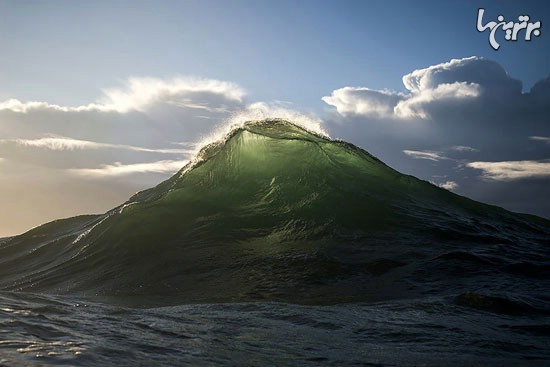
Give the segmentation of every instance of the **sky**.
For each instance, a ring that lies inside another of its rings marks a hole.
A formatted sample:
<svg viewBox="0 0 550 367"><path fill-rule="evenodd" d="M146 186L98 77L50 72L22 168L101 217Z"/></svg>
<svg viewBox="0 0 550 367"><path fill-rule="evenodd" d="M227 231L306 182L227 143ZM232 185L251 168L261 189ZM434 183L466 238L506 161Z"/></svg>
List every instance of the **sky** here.
<svg viewBox="0 0 550 367"><path fill-rule="evenodd" d="M250 118L285 117L317 124L332 137L347 140L371 152L392 167L468 197L516 211L550 217L550 39L550 3L543 1L259 1L0 1L0 174L0 237L14 235L53 219L87 213L101 213L123 202L134 193L168 178L189 160L200 145L224 125ZM496 20L500 14L508 21L518 22L518 16L528 15L530 23L541 22L540 34L526 42L524 29L516 41L506 41L503 29L494 31L500 48L494 51L489 42L490 30L477 31L478 8L485 9L482 25Z"/></svg>

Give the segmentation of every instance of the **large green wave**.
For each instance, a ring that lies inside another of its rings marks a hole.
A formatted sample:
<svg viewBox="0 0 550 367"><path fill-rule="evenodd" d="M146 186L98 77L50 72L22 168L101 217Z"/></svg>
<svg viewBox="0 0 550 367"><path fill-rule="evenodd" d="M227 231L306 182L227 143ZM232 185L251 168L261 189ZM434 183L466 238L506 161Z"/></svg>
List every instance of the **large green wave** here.
<svg viewBox="0 0 550 367"><path fill-rule="evenodd" d="M550 226L548 221L537 217L512 213L500 208L479 203L457 195L411 176L401 174L360 148L313 133L284 120L252 121L235 129L221 140L203 148L195 159L170 179L153 188L136 194L126 203L101 216L83 216L50 223L0 243L0 286L7 290L43 291L57 293L75 293L141 301L145 298L192 302L229 301L269 299L305 303L326 303L406 297L420 293L444 291L448 283L461 284L471 272L447 274L440 269L441 261L456 261L464 251L483 263L483 256L498 256L498 270L514 262L497 249L506 249L519 256L538 252L546 259Z"/></svg>

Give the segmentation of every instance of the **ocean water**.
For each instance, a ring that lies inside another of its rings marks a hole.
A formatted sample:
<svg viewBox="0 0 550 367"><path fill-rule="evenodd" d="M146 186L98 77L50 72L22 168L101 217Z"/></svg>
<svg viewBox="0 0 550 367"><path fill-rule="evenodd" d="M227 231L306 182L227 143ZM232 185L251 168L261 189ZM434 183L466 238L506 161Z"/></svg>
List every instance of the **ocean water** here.
<svg viewBox="0 0 550 367"><path fill-rule="evenodd" d="M400 366L405 365L428 366L458 366L471 365L516 366L523 365L546 366L550 360L550 320L548 316L510 309L482 310L459 304L451 298L429 298L369 304L348 304L328 306L309 306L266 302L226 304L196 304L151 308L117 306L64 297L54 297L16 293L0 294L0 366L75 365L80 366L116 365L133 366L179 366L186 365L209 366Z"/></svg>
<svg viewBox="0 0 550 367"><path fill-rule="evenodd" d="M413 177L399 173L360 148L316 134L284 120L254 121L236 128L221 140L203 148L196 159L167 181L142 192L105 214L80 216L51 222L18 236L0 240L0 365L149 366L156 365L271 366L377 366L550 365L550 220L512 212L465 198Z"/></svg>

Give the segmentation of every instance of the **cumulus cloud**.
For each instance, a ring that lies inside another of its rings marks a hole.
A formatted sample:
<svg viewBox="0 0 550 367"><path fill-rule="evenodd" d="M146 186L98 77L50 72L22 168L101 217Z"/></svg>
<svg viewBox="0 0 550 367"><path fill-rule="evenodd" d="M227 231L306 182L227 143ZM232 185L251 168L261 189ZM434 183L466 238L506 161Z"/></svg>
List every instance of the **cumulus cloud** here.
<svg viewBox="0 0 550 367"><path fill-rule="evenodd" d="M479 96L480 92L480 86L474 83L458 82L440 84L433 88L429 88L414 92L407 98L399 102L394 108L395 117L407 119L416 117L425 119L430 116L428 107L432 104L436 103L443 104L441 103L454 104L459 103L463 100Z"/></svg>
<svg viewBox="0 0 550 367"><path fill-rule="evenodd" d="M533 178L550 177L550 161L533 161L527 160L525 161L513 161L491 162L473 162L467 163L467 166L473 168L478 169L483 171L483 178L490 180L504 180L502 181L529 178Z"/></svg>
<svg viewBox="0 0 550 367"><path fill-rule="evenodd" d="M324 102L335 107L338 113L344 116L355 115L401 119L411 119L415 118L426 119L431 118L430 110L444 106L451 107L467 103L483 95L493 99L500 99L520 96L522 86L521 82L510 77L498 63L479 57L472 56L467 58L458 59L416 70L402 77L402 81L409 94L398 93L387 90L373 90L366 87L354 87L348 86L333 91L331 95L321 98ZM539 86L536 90L546 90L546 86Z"/></svg>
<svg viewBox="0 0 550 367"><path fill-rule="evenodd" d="M470 85L474 84L482 87L484 91L494 95L520 95L523 83L508 76L506 72L497 62L480 57L473 56L468 58L457 59L413 71L403 77L403 83L407 89L413 93L421 93L424 91L434 89L441 85L458 83Z"/></svg>
<svg viewBox="0 0 550 367"><path fill-rule="evenodd" d="M387 90L374 90L364 87L345 87L333 91L331 96L326 96L322 98L324 102L335 107L340 115L344 116L355 115L359 115L379 117L383 118L393 116L395 106L407 97L403 94Z"/></svg>

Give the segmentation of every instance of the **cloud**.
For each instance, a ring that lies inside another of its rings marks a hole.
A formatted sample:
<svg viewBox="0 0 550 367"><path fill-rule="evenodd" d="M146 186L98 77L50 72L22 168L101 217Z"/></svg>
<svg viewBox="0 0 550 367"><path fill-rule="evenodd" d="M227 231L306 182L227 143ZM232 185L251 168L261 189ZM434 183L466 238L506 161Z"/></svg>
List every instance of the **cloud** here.
<svg viewBox="0 0 550 367"><path fill-rule="evenodd" d="M473 56L466 58L458 59L416 70L402 77L402 81L409 94L400 93L387 90L373 90L366 87L354 87L348 86L333 91L331 95L321 98L324 102L335 107L338 113L344 116L356 115L374 117L401 119L409 120L414 118L425 119L431 118L431 111L442 106L449 108L461 106L482 96L495 100L519 97L521 93L522 83L510 77L497 62L479 57ZM549 89L545 85L537 88L536 91Z"/></svg>
<svg viewBox="0 0 550 367"><path fill-rule="evenodd" d="M229 117L247 107L244 89L234 83L212 79L181 77L163 79L142 77L144 78L131 78L117 87L106 88L94 102L75 107L55 105L45 102L23 102L11 99L0 103L0 137L7 139L23 139L27 140L48 137L69 137L76 140L99 142L107 144L165 148L167 141L190 141L195 142Z"/></svg>
<svg viewBox="0 0 550 367"><path fill-rule="evenodd" d="M188 160L164 160L160 161L132 164L124 164L117 162L111 165L102 165L101 168L92 168L70 169L67 171L80 176L92 176L96 177L117 176L141 173L152 173L173 174L180 170L184 165L188 163Z"/></svg>
<svg viewBox="0 0 550 367"><path fill-rule="evenodd" d="M127 150L137 152L142 152L164 154L191 154L196 151L193 149L158 149L146 148L128 145L118 144L112 144L102 143L84 140L74 139L66 137L51 136L37 139L1 139L0 144L13 143L21 146L47 149L57 151L95 149L116 149Z"/></svg>
<svg viewBox="0 0 550 367"><path fill-rule="evenodd" d="M64 112L82 112L93 111L126 113L130 111L146 111L152 106L159 103L186 108L203 110L216 113L225 113L229 109L222 103L218 106L213 106L207 103L197 101L197 96L203 95L218 96L222 100L234 103L242 103L245 93L243 89L234 83L212 79L189 78L180 77L164 80L166 79L135 77L128 79L122 88L108 88L103 90L103 95L95 102L85 105L70 107L34 101L28 102L22 102L16 99L10 99L0 103L0 110L9 110L13 112L24 113L34 110L50 110Z"/></svg>
<svg viewBox="0 0 550 367"><path fill-rule="evenodd" d="M9 99L0 103L0 111L5 110L21 113L25 113L30 110L47 109L55 110L60 111L69 111L71 108L64 107L57 105L44 102L31 101L31 102L24 103L16 99Z"/></svg>
<svg viewBox="0 0 550 367"><path fill-rule="evenodd" d="M538 136L530 136L529 138L532 140L546 142L544 143L550 144L550 137Z"/></svg>
<svg viewBox="0 0 550 367"><path fill-rule="evenodd" d="M13 143L24 146L42 148L61 151L64 150L87 149L99 149L108 147L112 144L103 144L90 141L80 140L63 137L44 137L46 138L34 139L4 139L0 140L0 143Z"/></svg>
<svg viewBox="0 0 550 367"><path fill-rule="evenodd" d="M479 150L475 148L469 146L457 145L456 146L452 146L450 149L454 151L461 152L479 152Z"/></svg>
<svg viewBox="0 0 550 367"><path fill-rule="evenodd" d="M550 161L535 161L527 160L525 161L513 161L491 162L473 162L467 163L467 166L473 168L478 169L483 171L483 178L490 180L504 181L531 178L541 178L550 176Z"/></svg>
<svg viewBox="0 0 550 367"><path fill-rule="evenodd" d="M414 92L407 98L399 102L394 108L395 116L399 118L408 119L416 117L422 119L426 119L430 117L429 106L434 103L443 104L456 104L464 100L470 99L479 96L480 92L480 86L474 83L458 82L448 83L438 85L434 88L430 88Z"/></svg>
<svg viewBox="0 0 550 367"><path fill-rule="evenodd" d="M331 96L326 96L322 98L324 102L337 108L338 113L344 116L357 115L380 117L390 117L393 115L395 106L407 97L403 94L387 90L374 90L364 87L345 87L333 91Z"/></svg>
<svg viewBox="0 0 550 367"><path fill-rule="evenodd" d="M407 89L413 93L421 93L427 90L435 89L441 85L456 83L470 85L474 84L480 86L487 93L492 95L507 96L516 96L521 94L522 86L521 82L510 77L502 67L497 62L480 57L474 56L466 58L457 59L413 71L403 77L403 83Z"/></svg>
<svg viewBox="0 0 550 367"><path fill-rule="evenodd" d="M204 93L218 95L229 101L241 103L245 94L244 90L236 84L229 82L210 79L188 78L179 77L168 80L164 80L155 78L130 78L127 82L124 88L117 88L105 89L101 104L110 109L120 112L125 112L131 110L136 110L141 111L145 110L152 104L160 102L177 106L182 107L205 110L211 112L222 113L227 112L227 108L224 106L213 107L206 103L197 102L196 96Z"/></svg>
<svg viewBox="0 0 550 367"><path fill-rule="evenodd" d="M436 185L447 190L451 190L450 191L455 189L458 188L459 185L456 182L452 181L448 181L441 183L440 183Z"/></svg>
<svg viewBox="0 0 550 367"><path fill-rule="evenodd" d="M423 151L407 150L403 150L403 153L415 159L422 159L434 161L440 161L438 160L448 159L447 157L441 156L439 152L431 151Z"/></svg>

